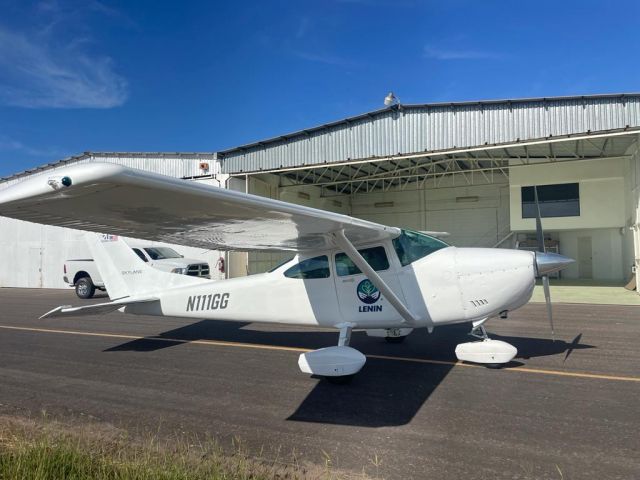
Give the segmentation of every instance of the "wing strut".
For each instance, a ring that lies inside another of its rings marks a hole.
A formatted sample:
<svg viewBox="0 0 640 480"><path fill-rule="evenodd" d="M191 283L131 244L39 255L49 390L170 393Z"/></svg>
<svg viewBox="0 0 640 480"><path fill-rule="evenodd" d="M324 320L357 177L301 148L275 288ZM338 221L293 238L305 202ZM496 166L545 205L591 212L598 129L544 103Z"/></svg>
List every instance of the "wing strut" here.
<svg viewBox="0 0 640 480"><path fill-rule="evenodd" d="M403 319L405 324L412 326L417 325L417 320L414 316L378 274L365 260L345 235L343 229L332 233L335 243L344 250L347 255L354 263L366 276L397 311Z"/></svg>

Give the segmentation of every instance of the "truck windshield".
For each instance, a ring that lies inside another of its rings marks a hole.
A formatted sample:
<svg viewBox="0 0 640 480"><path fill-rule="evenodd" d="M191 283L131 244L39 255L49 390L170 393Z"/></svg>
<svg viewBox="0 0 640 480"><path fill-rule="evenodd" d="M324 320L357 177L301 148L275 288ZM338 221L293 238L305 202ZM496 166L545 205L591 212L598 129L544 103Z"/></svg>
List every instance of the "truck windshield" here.
<svg viewBox="0 0 640 480"><path fill-rule="evenodd" d="M436 251L449 246L448 244L434 237L421 233L403 229L401 235L393 240L393 245L395 250L402 265L405 266Z"/></svg>
<svg viewBox="0 0 640 480"><path fill-rule="evenodd" d="M149 256L152 260L159 260L175 258L182 258L182 256L172 249L167 247L153 247L151 248L144 248L145 251Z"/></svg>

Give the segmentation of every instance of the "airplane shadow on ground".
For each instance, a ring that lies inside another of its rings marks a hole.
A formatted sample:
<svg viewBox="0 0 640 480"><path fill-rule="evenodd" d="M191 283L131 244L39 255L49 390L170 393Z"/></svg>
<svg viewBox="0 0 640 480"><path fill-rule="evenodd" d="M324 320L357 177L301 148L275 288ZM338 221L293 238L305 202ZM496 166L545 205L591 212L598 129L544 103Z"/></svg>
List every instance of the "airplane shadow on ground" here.
<svg viewBox="0 0 640 480"><path fill-rule="evenodd" d="M350 345L368 355L453 362L449 364L438 364L371 358L349 385L336 385L320 380L287 420L367 427L397 426L409 423L454 366L455 358L454 350L458 343L470 341L468 324L460 324L436 328L430 336L421 329L410 335L403 344L389 344L379 338L368 337L364 332L354 332ZM124 351L150 352L199 340L205 340L315 349L335 345L338 337L337 331L265 331L246 328L246 323L205 320L161 333L157 336L133 340L106 350L107 352ZM507 341L518 349L518 358L524 359L565 353L565 361L574 350L597 347L580 343L582 333L575 337L572 342L539 338L514 337L491 334L491 338ZM514 361L510 366L522 364Z"/></svg>

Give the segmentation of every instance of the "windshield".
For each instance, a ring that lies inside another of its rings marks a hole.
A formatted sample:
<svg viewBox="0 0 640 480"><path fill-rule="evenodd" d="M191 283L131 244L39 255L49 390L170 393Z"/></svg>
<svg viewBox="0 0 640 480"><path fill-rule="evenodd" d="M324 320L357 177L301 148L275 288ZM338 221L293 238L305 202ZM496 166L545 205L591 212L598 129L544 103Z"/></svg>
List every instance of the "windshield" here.
<svg viewBox="0 0 640 480"><path fill-rule="evenodd" d="M284 265L290 262L295 257L289 256L287 256L287 258L280 262L274 267L267 272L270 273L271 273L275 271Z"/></svg>
<svg viewBox="0 0 640 480"><path fill-rule="evenodd" d="M448 244L434 237L421 233L403 229L401 235L393 240L393 246L403 267L436 251L449 246Z"/></svg>
<svg viewBox="0 0 640 480"><path fill-rule="evenodd" d="M144 249L152 260L159 260L175 258L182 258L182 256L172 249L167 247L154 247L150 248L144 248Z"/></svg>

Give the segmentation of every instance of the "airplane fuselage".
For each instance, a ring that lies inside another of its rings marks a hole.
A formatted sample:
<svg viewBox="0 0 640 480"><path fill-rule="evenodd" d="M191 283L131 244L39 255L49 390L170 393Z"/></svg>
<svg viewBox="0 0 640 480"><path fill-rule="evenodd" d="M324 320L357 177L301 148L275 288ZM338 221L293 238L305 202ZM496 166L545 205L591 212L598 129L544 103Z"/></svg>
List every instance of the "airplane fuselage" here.
<svg viewBox="0 0 640 480"><path fill-rule="evenodd" d="M158 293L159 306L131 306L126 308L126 313L154 314L199 319L215 319L248 322L266 322L333 327L347 322L357 328L387 328L408 327L407 323L387 300L362 273L341 272L338 264L340 252L336 250L297 256L272 272L220 281L205 281L193 285L168 289ZM412 327L430 327L447 324L474 321L497 316L502 312L516 309L530 301L535 281L535 255L531 252L513 250L447 247L434 252L403 267L390 241L360 248L384 247L389 267L377 271L382 279L405 304L418 321ZM318 278L293 278L287 273L306 260L325 257L329 273L313 274Z"/></svg>

